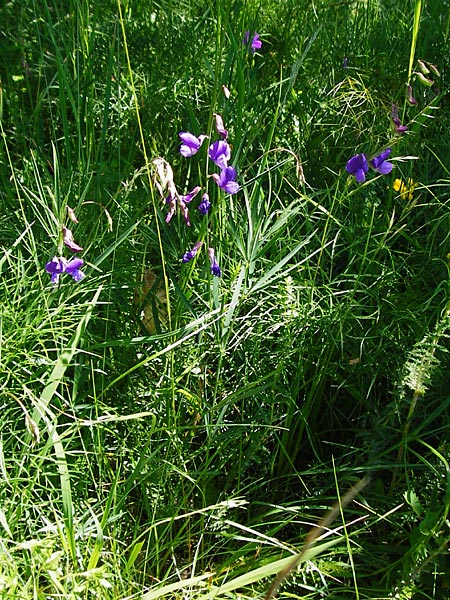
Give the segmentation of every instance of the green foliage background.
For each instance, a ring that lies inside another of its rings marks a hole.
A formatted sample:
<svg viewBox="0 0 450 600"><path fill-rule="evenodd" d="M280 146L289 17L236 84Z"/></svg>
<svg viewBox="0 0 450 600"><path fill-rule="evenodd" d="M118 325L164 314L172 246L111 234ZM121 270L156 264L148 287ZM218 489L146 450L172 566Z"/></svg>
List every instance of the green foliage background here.
<svg viewBox="0 0 450 600"><path fill-rule="evenodd" d="M0 62L0 242L1 246L0 591L5 598L263 597L271 579L336 500L365 473L372 480L280 589L285 598L447 598L450 489L448 420L450 400L448 368L449 288L449 2L370 0L354 2L251 1L65 2L12 0L1 4ZM209 176L206 141L197 155L187 160L178 154L180 130L217 138L213 125L216 112L223 116L242 190L235 197L223 194ZM203 220L192 201L190 229L178 215L167 225L165 206L155 185L155 158L168 160L182 195L198 184L209 193L214 209ZM66 254L61 233L64 223L83 247L85 279L76 284L66 275L53 287L44 268L51 256ZM372 157L391 146L395 170L382 178L372 171L361 186L344 170L348 158L360 152ZM418 58L439 69L431 87L420 86ZM244 31L259 32L264 45L255 55L241 44ZM205 246L213 245L224 275L220 280L211 276ZM390 116L392 103L397 103L407 134L394 133ZM198 257L186 265L179 259L199 238L206 243ZM393 189L395 179L417 183L410 196ZM412 84L418 106L407 104L406 83ZM75 210L79 224L68 222L67 205Z"/></svg>

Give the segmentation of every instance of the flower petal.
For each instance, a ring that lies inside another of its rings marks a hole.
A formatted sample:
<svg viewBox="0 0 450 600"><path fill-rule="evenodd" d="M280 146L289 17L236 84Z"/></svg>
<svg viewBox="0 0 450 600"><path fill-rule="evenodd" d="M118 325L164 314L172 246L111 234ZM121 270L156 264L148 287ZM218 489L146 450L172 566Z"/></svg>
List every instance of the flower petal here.
<svg viewBox="0 0 450 600"><path fill-rule="evenodd" d="M182 199L179 199L179 203L180 209L187 226L191 226L189 215L189 210L188 208Z"/></svg>
<svg viewBox="0 0 450 600"><path fill-rule="evenodd" d="M84 249L80 246L74 241L72 231L64 226L63 227L62 229L63 233L63 241L66 246L73 252L78 252L83 250Z"/></svg>
<svg viewBox="0 0 450 600"><path fill-rule="evenodd" d="M384 161L384 162L380 164L380 166L376 169L380 174L385 175L389 174L392 170L394 165L391 163L387 161Z"/></svg>
<svg viewBox="0 0 450 600"><path fill-rule="evenodd" d="M197 186L186 195L182 196L182 201L185 203L189 203L198 193L201 189L201 187L199 186Z"/></svg>
<svg viewBox="0 0 450 600"><path fill-rule="evenodd" d="M358 169L354 174L357 183L361 183L365 182L365 176L366 172L362 169Z"/></svg>
<svg viewBox="0 0 450 600"><path fill-rule="evenodd" d="M240 187L238 183L233 181L229 181L223 188L227 193L232 195L235 194L239 191Z"/></svg>
<svg viewBox="0 0 450 600"><path fill-rule="evenodd" d="M227 180L235 180L237 175L236 169L232 166L228 166L224 169Z"/></svg>
<svg viewBox="0 0 450 600"><path fill-rule="evenodd" d="M194 148L199 146L199 142L198 138L189 132L181 132L180 131L179 136L183 143Z"/></svg>
<svg viewBox="0 0 450 600"><path fill-rule="evenodd" d="M166 200L166 202L169 206L169 209L167 213L165 221L168 223L170 222L172 218L175 213L176 207L176 197L170 194Z"/></svg>

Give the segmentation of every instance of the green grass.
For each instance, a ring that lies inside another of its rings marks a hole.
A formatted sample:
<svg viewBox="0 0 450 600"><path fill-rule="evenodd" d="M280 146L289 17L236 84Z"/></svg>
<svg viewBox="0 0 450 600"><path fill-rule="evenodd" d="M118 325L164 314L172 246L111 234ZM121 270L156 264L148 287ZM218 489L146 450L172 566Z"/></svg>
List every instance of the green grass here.
<svg viewBox="0 0 450 600"><path fill-rule="evenodd" d="M274 580L279 598L446 600L450 595L448 549L450 496L449 443L450 218L448 150L450 139L448 80L450 11L445 1L283 2L224 1L71 2L3 2L0 41L0 404L0 594L2 598L212 599L265 598ZM217 139L213 115L222 114L241 188L235 196L224 193L209 175L219 171L208 157L208 145ZM189 204L191 227L187 227L179 207L169 224L157 172L157 159L169 162L180 195L199 185L203 191ZM76 283L66 272L54 286L44 266L54 256L72 257L63 240L62 226L69 227L82 250L84 279ZM371 158L391 146L394 171L386 176L371 170L360 185L344 169L349 158L361 152ZM179 154L179 131L209 135L196 155L186 159ZM264 45L255 55L242 45L244 31L258 32ZM396 135L390 117L395 102L407 134ZM370 481L348 505L346 492L366 475ZM207 248L214 248L223 277L212 276ZM195 209L207 190L213 207L206 217ZM432 86L421 85L419 59L429 66ZM185 265L180 258L199 241L204 242L196 257ZM399 191L395 179L416 184L411 193ZM418 105L408 104L406 84L411 84Z"/></svg>

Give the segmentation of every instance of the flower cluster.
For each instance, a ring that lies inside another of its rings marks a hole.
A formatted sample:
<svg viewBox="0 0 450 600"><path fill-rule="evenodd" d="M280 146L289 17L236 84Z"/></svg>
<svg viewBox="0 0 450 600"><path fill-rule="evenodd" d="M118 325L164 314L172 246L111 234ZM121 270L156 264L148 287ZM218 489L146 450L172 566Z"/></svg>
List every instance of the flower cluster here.
<svg viewBox="0 0 450 600"><path fill-rule="evenodd" d="M440 73L435 65L427 61L418 59L417 62L417 67L413 74L413 80L414 80L426 88L433 88L433 91L437 94L439 93L439 89L434 81L440 77ZM391 118L396 134L403 135L408 129L408 127L402 123L399 117L397 104L392 103ZM414 94L412 83L406 83L406 101L411 106L417 106L419 103ZM435 79L430 79L431 75Z"/></svg>
<svg viewBox="0 0 450 600"><path fill-rule="evenodd" d="M51 283L54 284L58 283L60 275L64 273L70 274L76 282L77 282L83 279L85 275L80 269L83 264L83 259L76 257L68 261L65 257L58 257L54 256L52 260L46 263L45 268L47 272L51 275Z"/></svg>
<svg viewBox="0 0 450 600"><path fill-rule="evenodd" d="M346 165L347 172L355 177L357 183L362 183L366 180L366 175L369 170L369 166L380 174L387 175L393 170L393 164L387 160L391 152L390 147L371 159L368 160L365 154L358 154L349 159Z"/></svg>
<svg viewBox="0 0 450 600"><path fill-rule="evenodd" d="M410 178L409 177L406 183L400 179L395 179L392 185L392 187L395 191L399 193L401 199L413 200L414 192L415 188L419 185Z"/></svg>
<svg viewBox="0 0 450 600"><path fill-rule="evenodd" d="M79 257L75 257L69 260L68 260L63 256L54 256L45 266L46 271L51 275L51 284L57 284L61 275L64 273L68 273L77 282L82 280L85 275L81 268L85 261ZM62 228L62 242L68 249L74 253L80 252L84 249L75 242L72 231L63 225ZM78 221L73 210L69 207L67 207L69 217L74 223L78 223Z"/></svg>
<svg viewBox="0 0 450 600"><path fill-rule="evenodd" d="M235 167L230 164L232 151L231 147L228 141L228 131L225 126L221 115L215 113L215 129L219 137L208 146L208 159L218 167L219 172L212 173L210 177L214 180L218 187L228 194L236 194L240 190ZM165 217L166 223L170 223L178 208L187 226L191 226L191 221L189 211L190 202L201 192L201 187L197 186L184 195L178 192L174 179L173 171L169 163L162 158L158 158L154 162L157 176L154 181L168 209ZM180 154L185 158L189 158L197 154L208 136L203 134L197 136L187 131L183 131L178 134L181 141L179 149ZM208 215L212 207L208 192L204 191L197 209L202 216ZM222 272L217 262L213 248L208 248L208 252L211 273L217 277L221 277ZM182 262L187 263L195 257L203 245L203 241L197 241L193 247L182 256Z"/></svg>

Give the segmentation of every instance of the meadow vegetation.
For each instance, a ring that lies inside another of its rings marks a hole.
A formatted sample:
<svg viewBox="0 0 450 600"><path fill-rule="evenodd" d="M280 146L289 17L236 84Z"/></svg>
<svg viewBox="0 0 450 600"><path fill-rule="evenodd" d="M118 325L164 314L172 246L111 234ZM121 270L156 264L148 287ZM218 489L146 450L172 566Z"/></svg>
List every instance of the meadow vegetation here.
<svg viewBox="0 0 450 600"><path fill-rule="evenodd" d="M0 597L22 599L263 599L278 573L297 562L276 591L280 598L443 600L450 598L450 434L449 336L450 332L450 110L449 98L450 10L449 0L200 0L65 0L4 0L1 5L0 59L0 403ZM313 529L335 504L334 518ZM358 494L348 502L345 493L356 485ZM304 539L312 541L299 557Z"/></svg>

